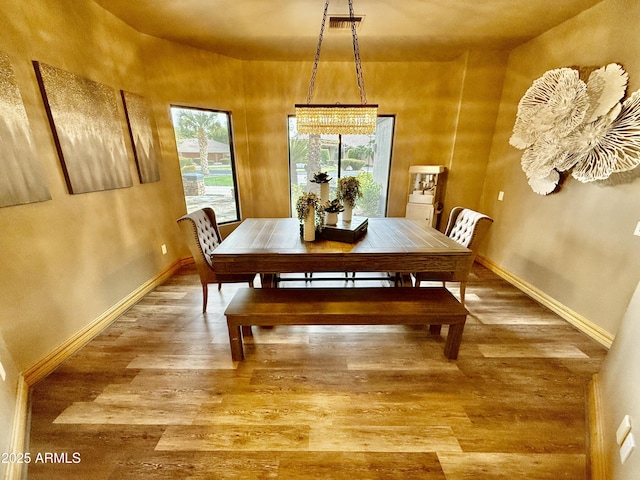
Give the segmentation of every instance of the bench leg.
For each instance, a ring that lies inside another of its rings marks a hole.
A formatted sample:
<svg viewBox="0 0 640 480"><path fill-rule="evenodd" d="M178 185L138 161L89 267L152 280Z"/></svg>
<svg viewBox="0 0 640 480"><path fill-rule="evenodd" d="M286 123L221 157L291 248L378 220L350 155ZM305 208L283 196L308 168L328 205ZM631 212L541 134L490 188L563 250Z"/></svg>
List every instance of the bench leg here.
<svg viewBox="0 0 640 480"><path fill-rule="evenodd" d="M228 327L232 360L235 361L242 361L244 358L241 330L241 326L233 326L228 323Z"/></svg>
<svg viewBox="0 0 640 480"><path fill-rule="evenodd" d="M430 334L435 335L440 335L442 326L442 325L437 324L439 325L430 325L429 328Z"/></svg>
<svg viewBox="0 0 640 480"><path fill-rule="evenodd" d="M247 325L249 326L241 326L242 337L251 337L253 336L251 328L251 326Z"/></svg>
<svg viewBox="0 0 640 480"><path fill-rule="evenodd" d="M445 356L449 359L453 360L457 359L458 355L459 348L461 343L464 327L464 323L449 325L448 335L446 340L444 350Z"/></svg>

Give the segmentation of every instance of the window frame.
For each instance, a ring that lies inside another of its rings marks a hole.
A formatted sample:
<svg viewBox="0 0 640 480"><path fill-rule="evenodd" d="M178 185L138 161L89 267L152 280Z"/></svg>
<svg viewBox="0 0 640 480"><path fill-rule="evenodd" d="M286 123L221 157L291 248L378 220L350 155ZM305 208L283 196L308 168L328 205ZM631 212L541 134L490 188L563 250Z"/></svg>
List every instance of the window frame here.
<svg viewBox="0 0 640 480"><path fill-rule="evenodd" d="M236 167L235 144L233 122L233 116L231 111L219 109L175 103L169 104L171 124L174 131L174 137L176 140L176 153L179 163L180 159L180 153L178 149L178 143L176 135L176 126L174 123L173 109L180 109L189 110L219 114L223 114L227 116L227 120L229 141L229 149L230 167L233 184L235 209L235 219L231 220L224 220L220 221L220 218L213 202L211 206L216 212L216 220L219 225L238 223L242 221L239 188ZM183 190L183 194L186 204L186 197ZM181 173L180 179L184 187Z"/></svg>
<svg viewBox="0 0 640 480"><path fill-rule="evenodd" d="M396 115L392 114L383 114L376 116L379 118L389 118L393 119L393 123L389 148L390 149L387 173L387 184L386 193L384 197L384 203L385 201L383 212L384 217L387 217L389 205L390 191L390 186L393 157L393 149L395 141ZM295 118L295 114L289 114L287 117L287 143L289 190L289 200L290 217L294 216L293 200L291 197L293 192L291 188L292 184L291 158L290 125L290 119ZM337 149L338 155L338 175L342 171L341 166L343 157L342 154L343 145L342 140L343 134L337 134L339 140Z"/></svg>

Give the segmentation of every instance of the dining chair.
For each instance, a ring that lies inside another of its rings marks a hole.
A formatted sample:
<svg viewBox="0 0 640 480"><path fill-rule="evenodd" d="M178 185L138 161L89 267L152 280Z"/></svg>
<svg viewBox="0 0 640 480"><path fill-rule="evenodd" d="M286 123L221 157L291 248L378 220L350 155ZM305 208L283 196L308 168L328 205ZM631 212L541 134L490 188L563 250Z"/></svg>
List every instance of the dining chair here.
<svg viewBox="0 0 640 480"><path fill-rule="evenodd" d="M193 256L203 289L203 313L206 312L208 297L208 284L217 282L219 292L223 283L234 283L247 282L251 288L256 274L221 274L216 271L211 256L214 249L220 244L222 240L217 223L214 209L206 207L180 217L177 222L185 235L190 251Z"/></svg>
<svg viewBox="0 0 640 480"><path fill-rule="evenodd" d="M492 223L493 219L483 214L467 208L456 206L451 210L445 233L449 237L472 251L472 260L470 263L470 269L477 254L478 248ZM413 274L415 281L415 287L420 287L421 281L442 281L444 287L447 281L453 281L454 272L418 272ZM464 306L466 287L466 276L464 281L460 281L460 301Z"/></svg>

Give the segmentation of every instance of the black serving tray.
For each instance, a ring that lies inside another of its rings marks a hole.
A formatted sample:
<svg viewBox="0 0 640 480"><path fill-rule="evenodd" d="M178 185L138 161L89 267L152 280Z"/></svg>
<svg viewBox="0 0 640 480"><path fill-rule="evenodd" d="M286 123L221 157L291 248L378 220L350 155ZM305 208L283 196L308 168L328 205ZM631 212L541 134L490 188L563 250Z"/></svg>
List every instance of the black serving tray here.
<svg viewBox="0 0 640 480"><path fill-rule="evenodd" d="M343 222L340 218L335 226L327 225L324 226L322 231L316 233L316 237L327 240L349 243L354 243L367 232L368 224L368 217L363 217L353 216L351 222Z"/></svg>

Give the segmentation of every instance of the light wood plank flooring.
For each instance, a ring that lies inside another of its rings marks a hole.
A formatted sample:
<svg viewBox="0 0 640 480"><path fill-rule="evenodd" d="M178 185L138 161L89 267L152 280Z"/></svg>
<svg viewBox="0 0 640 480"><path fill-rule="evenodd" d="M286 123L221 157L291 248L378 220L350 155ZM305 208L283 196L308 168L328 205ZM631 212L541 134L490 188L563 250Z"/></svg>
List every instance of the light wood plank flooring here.
<svg viewBox="0 0 640 480"><path fill-rule="evenodd" d="M27 478L36 480L77 479L282 479L585 480L585 387L604 359L605 349L479 265L475 265L467 290L468 320L457 362L445 359L443 350L445 327L440 338L429 334L428 329L399 326L281 327L254 330L254 340L244 348L248 359L238 364L231 361L224 310L239 285L224 285L221 292L211 287L208 314L201 314L201 288L194 269L187 267L150 294L33 389L30 446L32 457L45 452L80 454L80 463L31 463ZM301 286L305 283L288 282L284 286Z"/></svg>

